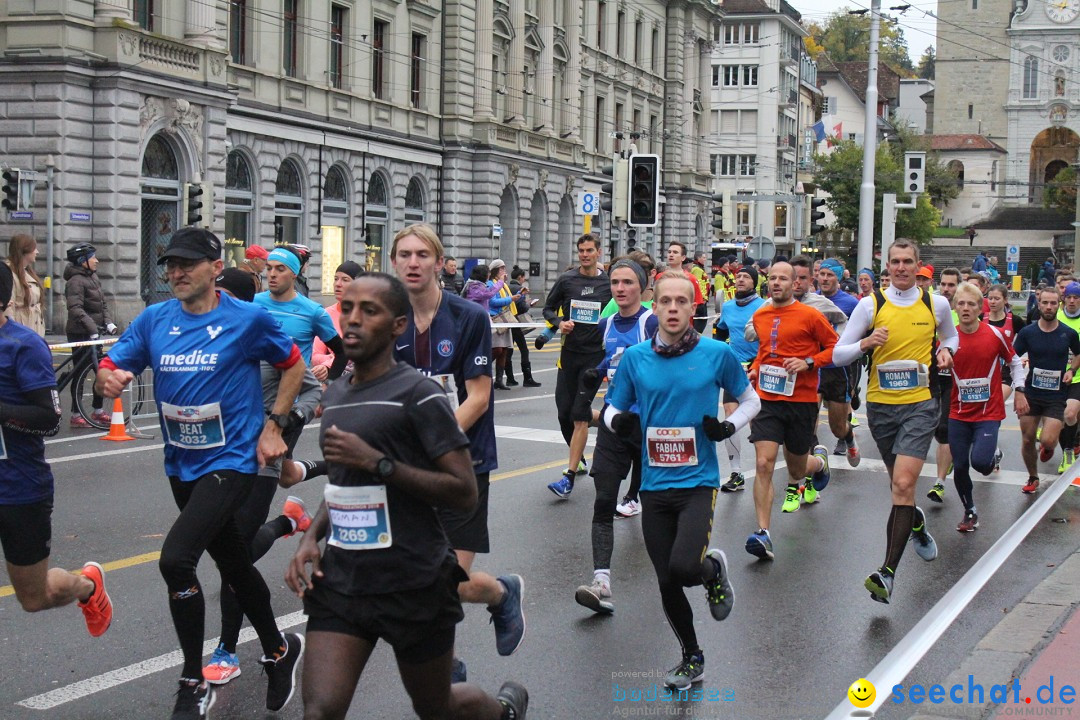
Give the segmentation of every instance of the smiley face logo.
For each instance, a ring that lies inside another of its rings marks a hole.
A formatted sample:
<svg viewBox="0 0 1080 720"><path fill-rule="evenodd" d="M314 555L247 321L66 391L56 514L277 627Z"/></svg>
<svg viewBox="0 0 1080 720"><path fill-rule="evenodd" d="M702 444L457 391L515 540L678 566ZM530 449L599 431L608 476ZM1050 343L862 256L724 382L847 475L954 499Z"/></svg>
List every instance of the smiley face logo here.
<svg viewBox="0 0 1080 720"><path fill-rule="evenodd" d="M873 684L863 677L855 682L849 687L848 694L849 701L856 707L861 708L869 707L874 701L876 696L876 690Z"/></svg>

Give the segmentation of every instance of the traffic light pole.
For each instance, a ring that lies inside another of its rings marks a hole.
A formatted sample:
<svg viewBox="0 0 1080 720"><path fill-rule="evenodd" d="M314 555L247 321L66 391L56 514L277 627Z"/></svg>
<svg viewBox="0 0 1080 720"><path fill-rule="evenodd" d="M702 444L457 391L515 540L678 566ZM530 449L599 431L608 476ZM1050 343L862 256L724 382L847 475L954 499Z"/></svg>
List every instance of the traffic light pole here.
<svg viewBox="0 0 1080 720"><path fill-rule="evenodd" d="M909 203L897 203L897 195L893 193L884 193L883 198L883 218L881 244L881 269L886 269L889 249L895 240L896 231L897 211L901 209L915 210L917 206L917 195L909 195ZM858 267L872 267L872 265L861 265Z"/></svg>

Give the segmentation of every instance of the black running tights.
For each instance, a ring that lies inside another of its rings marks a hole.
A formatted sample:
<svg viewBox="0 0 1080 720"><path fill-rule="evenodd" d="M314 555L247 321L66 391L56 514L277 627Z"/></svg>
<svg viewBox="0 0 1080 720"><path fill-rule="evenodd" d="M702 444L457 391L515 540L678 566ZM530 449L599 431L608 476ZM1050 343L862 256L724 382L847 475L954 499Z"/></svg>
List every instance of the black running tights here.
<svg viewBox="0 0 1080 720"><path fill-rule="evenodd" d="M202 678L202 647L205 635L205 600L196 573L197 561L207 551L215 561L223 578L235 591L245 614L251 619L266 655L270 656L282 646L282 637L277 627L270 601L270 593L262 577L254 567L234 516L251 492L255 476L232 471L216 471L189 482L181 482L177 477L169 477L174 499L181 512L164 540L159 561L159 568L168 588L170 610L184 657L183 678Z"/></svg>
<svg viewBox="0 0 1080 720"><path fill-rule="evenodd" d="M699 487L656 491L641 491L642 529L645 545L657 576L663 608L669 623L679 639L684 655L700 651L693 623L693 613L683 588L702 585L703 562L710 538L716 494L716 488Z"/></svg>

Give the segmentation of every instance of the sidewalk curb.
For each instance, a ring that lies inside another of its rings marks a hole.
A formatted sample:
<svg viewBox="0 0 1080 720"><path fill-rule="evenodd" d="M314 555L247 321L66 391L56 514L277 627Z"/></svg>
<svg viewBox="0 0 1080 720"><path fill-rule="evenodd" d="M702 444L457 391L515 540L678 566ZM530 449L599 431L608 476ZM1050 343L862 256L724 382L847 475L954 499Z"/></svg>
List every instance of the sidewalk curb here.
<svg viewBox="0 0 1080 720"><path fill-rule="evenodd" d="M1020 675L1054 639L1058 631L1080 607L1080 549L1072 553L1011 610L975 647L956 670L941 683L946 687L956 684L966 684L969 675L974 675L985 689L995 684L1007 684ZM995 703L987 702L980 705L968 704L931 705L910 716L909 720L979 720L996 707Z"/></svg>

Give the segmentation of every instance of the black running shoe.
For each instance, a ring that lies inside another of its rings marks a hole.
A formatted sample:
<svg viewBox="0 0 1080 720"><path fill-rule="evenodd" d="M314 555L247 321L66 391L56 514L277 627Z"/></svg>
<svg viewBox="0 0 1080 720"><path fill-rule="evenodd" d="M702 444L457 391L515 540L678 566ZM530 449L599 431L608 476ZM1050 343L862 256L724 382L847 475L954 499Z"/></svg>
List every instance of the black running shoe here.
<svg viewBox="0 0 1080 720"><path fill-rule="evenodd" d="M870 592L871 598L875 601L885 604L889 604L893 589L894 575L884 568L869 575L864 583L864 587Z"/></svg>
<svg viewBox="0 0 1080 720"><path fill-rule="evenodd" d="M179 688L176 694L177 698L171 720L197 720L209 717L209 711L215 701L215 693L208 683L181 679L179 683Z"/></svg>
<svg viewBox="0 0 1080 720"><path fill-rule="evenodd" d="M504 708L503 720L525 720L527 711L529 698L526 688L516 682L508 681L502 685L496 699Z"/></svg>
<svg viewBox="0 0 1080 720"><path fill-rule="evenodd" d="M268 710L275 711L281 710L291 699L296 689L296 674L299 662L304 652L304 636L297 633L285 633L283 636L286 646L284 654L277 655L273 658L262 657L259 661L268 677L268 681L266 706Z"/></svg>
<svg viewBox="0 0 1080 720"><path fill-rule="evenodd" d="M688 689L692 683L701 681L704 676L704 656L699 652L694 654L684 655L680 663L669 671L664 680L665 686L678 690Z"/></svg>

